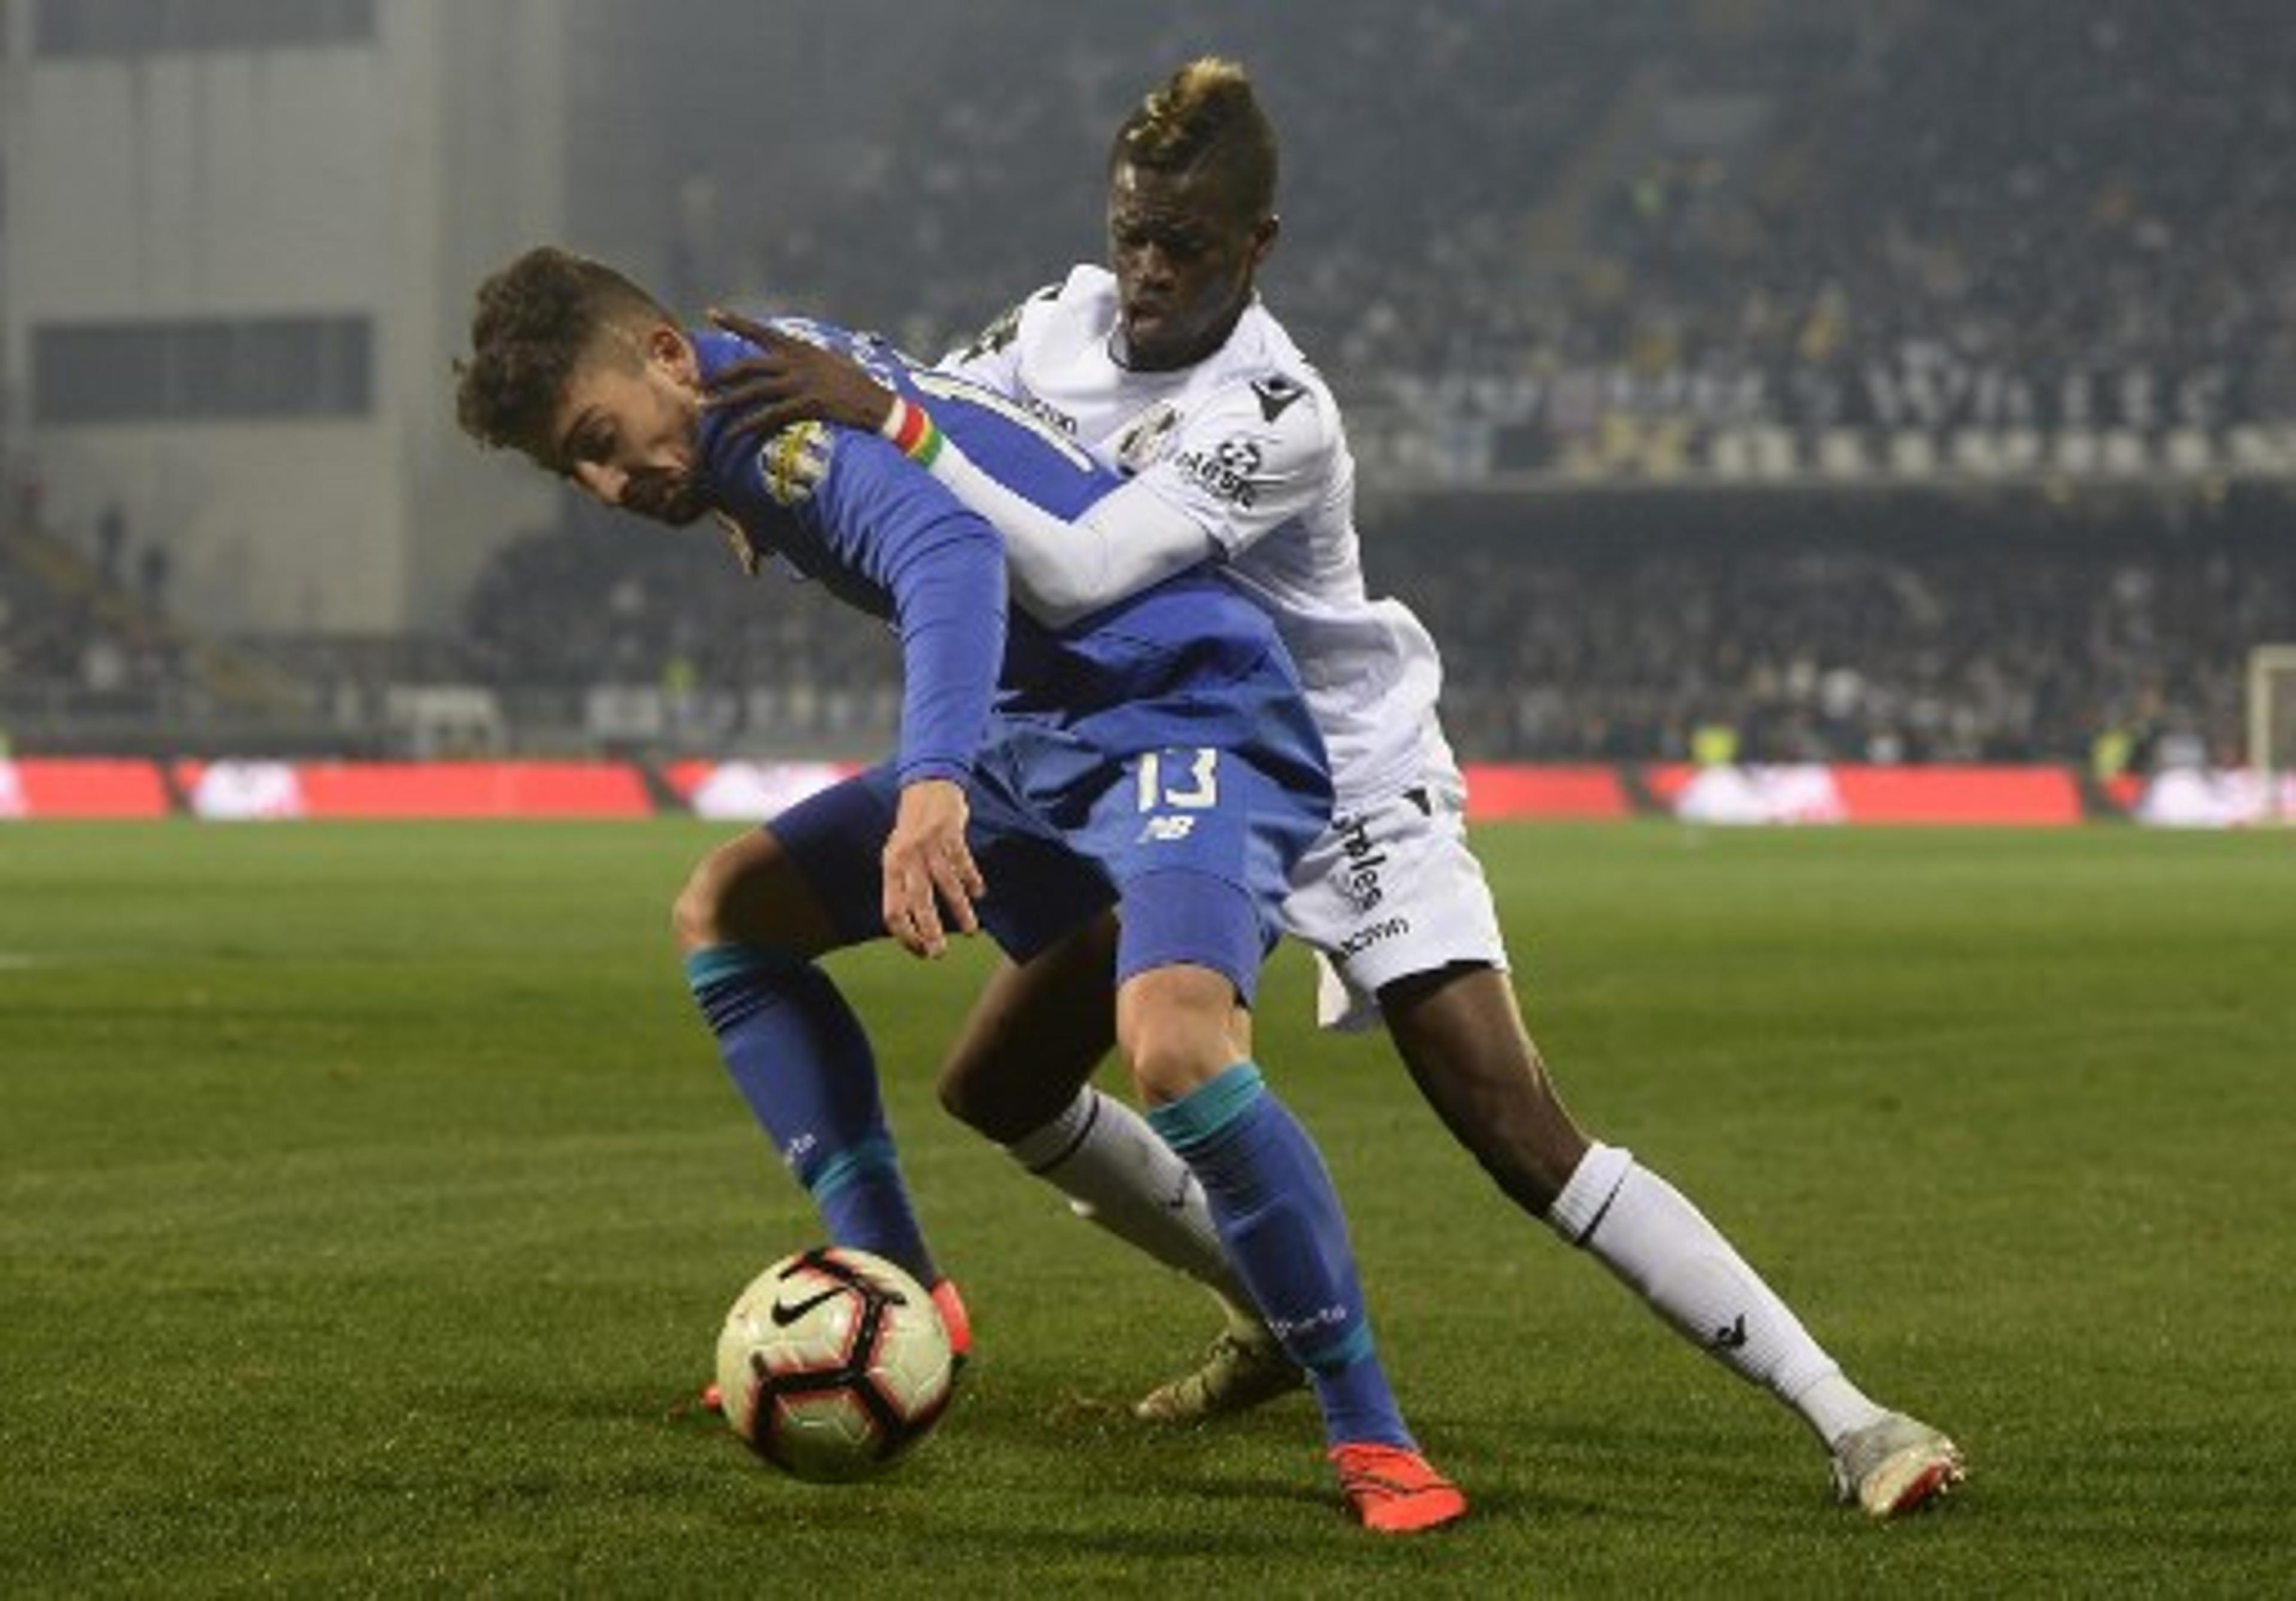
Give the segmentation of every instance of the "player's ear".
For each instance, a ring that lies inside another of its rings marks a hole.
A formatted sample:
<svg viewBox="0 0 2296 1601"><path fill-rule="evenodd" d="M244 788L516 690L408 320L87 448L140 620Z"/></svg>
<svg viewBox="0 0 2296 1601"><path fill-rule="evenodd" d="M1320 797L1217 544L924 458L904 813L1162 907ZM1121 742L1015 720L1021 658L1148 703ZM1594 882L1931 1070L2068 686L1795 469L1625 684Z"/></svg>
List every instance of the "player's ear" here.
<svg viewBox="0 0 2296 1601"><path fill-rule="evenodd" d="M1260 218L1254 227L1249 255L1250 267L1255 272L1261 267L1274 249L1280 232L1280 218L1273 212Z"/></svg>
<svg viewBox="0 0 2296 1601"><path fill-rule="evenodd" d="M698 383L700 380L698 359L693 344L681 330L667 323L657 324L647 336L646 351L650 359L667 369L671 376L684 382Z"/></svg>

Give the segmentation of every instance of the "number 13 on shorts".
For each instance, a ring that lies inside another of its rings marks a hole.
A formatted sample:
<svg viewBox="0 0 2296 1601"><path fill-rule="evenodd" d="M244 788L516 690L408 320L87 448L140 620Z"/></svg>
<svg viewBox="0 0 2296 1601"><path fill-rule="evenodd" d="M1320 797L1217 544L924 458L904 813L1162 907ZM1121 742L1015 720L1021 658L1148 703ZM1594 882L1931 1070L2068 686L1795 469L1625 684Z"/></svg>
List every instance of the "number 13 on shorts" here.
<svg viewBox="0 0 2296 1601"><path fill-rule="evenodd" d="M1214 748L1177 748L1142 753L1136 768L1138 811L1209 809L1218 805L1218 767L1220 751Z"/></svg>
<svg viewBox="0 0 2296 1601"><path fill-rule="evenodd" d="M1212 748L1174 748L1142 753L1136 769L1136 810L1147 816L1138 837L1140 842L1175 843L1194 836L1197 814L1213 810L1218 807L1218 750Z"/></svg>

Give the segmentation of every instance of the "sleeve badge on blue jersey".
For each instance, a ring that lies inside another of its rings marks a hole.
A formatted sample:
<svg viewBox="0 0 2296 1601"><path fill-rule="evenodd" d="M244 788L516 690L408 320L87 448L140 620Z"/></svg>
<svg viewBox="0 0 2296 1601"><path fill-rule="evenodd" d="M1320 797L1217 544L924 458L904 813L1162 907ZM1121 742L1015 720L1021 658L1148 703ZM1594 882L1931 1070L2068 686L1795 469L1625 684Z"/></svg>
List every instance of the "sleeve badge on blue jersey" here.
<svg viewBox="0 0 2296 1601"><path fill-rule="evenodd" d="M765 442L758 454L760 476L765 491L780 505L791 508L808 501L831 465L833 446L832 438L826 425L808 420L783 429Z"/></svg>

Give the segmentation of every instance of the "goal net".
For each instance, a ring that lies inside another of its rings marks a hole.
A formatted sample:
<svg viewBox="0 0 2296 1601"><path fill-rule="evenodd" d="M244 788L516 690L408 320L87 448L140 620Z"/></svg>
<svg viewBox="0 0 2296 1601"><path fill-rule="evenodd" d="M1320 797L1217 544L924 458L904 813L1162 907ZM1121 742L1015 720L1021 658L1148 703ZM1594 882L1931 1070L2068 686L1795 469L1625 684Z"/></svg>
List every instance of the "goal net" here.
<svg viewBox="0 0 2296 1601"><path fill-rule="evenodd" d="M2288 804L2296 788L2296 643L2255 646L2249 656L2247 692L2248 728L2247 751L2249 767L2267 800L2264 810L2267 818L2276 812L2282 821L2296 821L2296 811Z"/></svg>

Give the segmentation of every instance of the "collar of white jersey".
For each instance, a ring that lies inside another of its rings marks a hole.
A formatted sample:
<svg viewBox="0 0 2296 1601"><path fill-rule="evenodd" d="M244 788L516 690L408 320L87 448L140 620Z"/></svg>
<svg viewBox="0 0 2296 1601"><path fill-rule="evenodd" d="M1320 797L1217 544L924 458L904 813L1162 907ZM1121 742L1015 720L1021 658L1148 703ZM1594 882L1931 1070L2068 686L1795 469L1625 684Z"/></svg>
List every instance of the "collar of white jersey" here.
<svg viewBox="0 0 2296 1601"><path fill-rule="evenodd" d="M1104 341L1105 353L1115 366L1127 373L1139 371L1131 365L1124 333L1119 303ZM1261 307L1261 296L1256 286L1226 339L1195 363L1185 364L1188 367L1197 365L1232 341L1246 318ZM1158 371L1178 371L1182 368L1155 370Z"/></svg>

